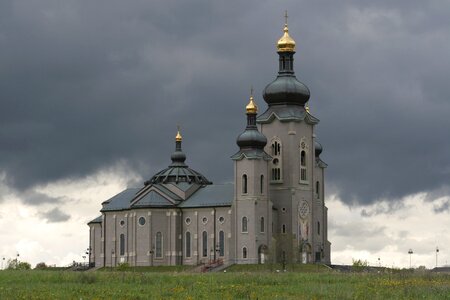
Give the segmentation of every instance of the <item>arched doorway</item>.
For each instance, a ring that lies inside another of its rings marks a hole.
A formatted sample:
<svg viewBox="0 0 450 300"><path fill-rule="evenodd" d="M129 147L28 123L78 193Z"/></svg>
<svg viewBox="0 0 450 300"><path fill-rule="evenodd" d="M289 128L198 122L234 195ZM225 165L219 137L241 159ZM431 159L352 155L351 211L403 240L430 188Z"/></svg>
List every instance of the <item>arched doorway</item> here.
<svg viewBox="0 0 450 300"><path fill-rule="evenodd" d="M305 242L301 244L300 248L301 262L304 264L310 263L311 261L311 251L312 247L311 246L308 242Z"/></svg>
<svg viewBox="0 0 450 300"><path fill-rule="evenodd" d="M268 247L265 245L260 245L258 249L258 262L259 264L263 264L267 262L268 260Z"/></svg>

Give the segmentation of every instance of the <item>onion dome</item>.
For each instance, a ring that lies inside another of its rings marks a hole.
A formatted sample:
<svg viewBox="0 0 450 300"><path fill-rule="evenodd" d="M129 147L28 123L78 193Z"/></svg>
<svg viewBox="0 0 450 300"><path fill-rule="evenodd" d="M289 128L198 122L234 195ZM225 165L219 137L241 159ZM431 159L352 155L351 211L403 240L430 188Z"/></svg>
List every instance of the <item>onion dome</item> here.
<svg viewBox="0 0 450 300"><path fill-rule="evenodd" d="M295 41L290 37L287 23L286 21L284 28L284 33L282 37L278 40L277 45L278 52L294 52L295 50Z"/></svg>
<svg viewBox="0 0 450 300"><path fill-rule="evenodd" d="M181 182L185 182L191 184L195 183L201 185L206 185L213 184L209 180L200 173L190 168L185 164L186 156L182 151L181 145L182 141L182 137L178 128L177 134L175 138L176 142L175 152L171 156L172 164L167 168L157 173L149 180L145 182L145 185L160 183L166 184L167 183L173 183L177 184Z"/></svg>
<svg viewBox="0 0 450 300"><path fill-rule="evenodd" d="M250 96L250 101L246 107L246 109L247 113L251 113L256 114L257 112L258 107L256 105L254 101L253 96Z"/></svg>
<svg viewBox="0 0 450 300"><path fill-rule="evenodd" d="M263 134L258 131L256 124L257 107L255 103L252 95L251 94L249 103L246 107L247 119L247 126L244 132L239 135L237 139L237 144L241 149L263 149L267 143L267 138Z"/></svg>
<svg viewBox="0 0 450 300"><path fill-rule="evenodd" d="M321 144L319 142L315 141L314 143L314 147L315 153L316 158L319 157L323 150L323 148Z"/></svg>
<svg viewBox="0 0 450 300"><path fill-rule="evenodd" d="M295 105L304 106L310 97L310 92L307 86L299 81L296 78L293 66L295 50L295 41L288 34L287 15L286 13L286 20L283 37L277 42L277 50L279 57L279 70L277 78L274 81L267 85L263 93L263 97L269 106L276 105Z"/></svg>

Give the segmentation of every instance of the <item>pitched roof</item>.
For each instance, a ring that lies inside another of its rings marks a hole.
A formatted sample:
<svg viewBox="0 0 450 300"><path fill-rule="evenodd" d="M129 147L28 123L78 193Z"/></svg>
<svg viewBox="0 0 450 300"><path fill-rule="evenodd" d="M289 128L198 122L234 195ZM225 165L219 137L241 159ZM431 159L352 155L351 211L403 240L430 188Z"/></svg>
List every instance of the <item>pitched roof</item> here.
<svg viewBox="0 0 450 300"><path fill-rule="evenodd" d="M130 201L134 198L135 194L141 189L137 188L129 188L102 203L103 207L100 212L107 211L112 211L128 209L130 205Z"/></svg>
<svg viewBox="0 0 450 300"><path fill-rule="evenodd" d="M234 184L231 183L227 184L215 184L206 186L200 189L195 193L187 200L177 206L183 208L200 207L204 207L227 206L231 206L232 202L234 198Z"/></svg>
<svg viewBox="0 0 450 300"><path fill-rule="evenodd" d="M299 122L301 121L305 121L310 124L315 124L319 123L319 119L316 118L306 111L304 107L296 105L274 105L269 107L266 111L257 118L257 123L270 123L275 117L282 122L291 121L295 121Z"/></svg>
<svg viewBox="0 0 450 300"><path fill-rule="evenodd" d="M88 225L94 223L102 223L103 219L102 220L102 215L99 216L87 223Z"/></svg>

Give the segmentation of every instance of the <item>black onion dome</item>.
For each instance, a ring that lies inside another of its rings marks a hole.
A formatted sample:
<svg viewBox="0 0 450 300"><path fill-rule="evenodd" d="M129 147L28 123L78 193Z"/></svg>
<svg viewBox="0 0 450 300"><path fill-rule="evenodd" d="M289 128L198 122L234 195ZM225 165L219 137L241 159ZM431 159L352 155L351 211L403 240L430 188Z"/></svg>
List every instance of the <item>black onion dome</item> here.
<svg viewBox="0 0 450 300"><path fill-rule="evenodd" d="M145 182L145 185L161 183L165 184L168 183L173 183L177 184L183 182L190 184L208 185L213 183L200 173L190 168L185 164L186 156L182 151L181 145L182 139L179 131L176 138L176 147L175 151L171 156L172 164L167 168L157 173L149 180Z"/></svg>
<svg viewBox="0 0 450 300"><path fill-rule="evenodd" d="M267 138L257 130L255 129L247 129L237 137L237 144L241 149L246 148L253 148L262 149L266 146L267 142Z"/></svg>
<svg viewBox="0 0 450 300"><path fill-rule="evenodd" d="M310 97L310 92L307 86L302 83L293 75L289 74L290 75L282 75L278 76L275 80L267 85L264 91L263 96L268 105L287 104L304 106Z"/></svg>
<svg viewBox="0 0 450 300"><path fill-rule="evenodd" d="M187 166L174 166L172 165L167 168L155 174L149 181L145 182L145 185L151 184L162 183L164 184L169 183L173 183L177 184L181 182L185 182L191 184L195 183L201 185L206 185L213 184L207 178L200 173L192 169Z"/></svg>
<svg viewBox="0 0 450 300"><path fill-rule="evenodd" d="M319 157L323 150L323 148L321 144L319 142L315 141L314 145L315 155L317 157Z"/></svg>

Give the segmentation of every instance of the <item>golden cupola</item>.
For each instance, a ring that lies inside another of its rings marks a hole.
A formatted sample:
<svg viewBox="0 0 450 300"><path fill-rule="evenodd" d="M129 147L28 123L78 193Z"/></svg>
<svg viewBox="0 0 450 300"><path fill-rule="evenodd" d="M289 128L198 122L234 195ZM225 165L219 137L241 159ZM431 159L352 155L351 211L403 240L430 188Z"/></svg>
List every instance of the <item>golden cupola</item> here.
<svg viewBox="0 0 450 300"><path fill-rule="evenodd" d="M180 133L180 128L178 127L177 133L175 139L177 142L181 142L182 141L182 137Z"/></svg>
<svg viewBox="0 0 450 300"><path fill-rule="evenodd" d="M250 98L250 100L246 107L246 110L247 114L256 114L258 109L257 106L254 101L253 95L251 95Z"/></svg>
<svg viewBox="0 0 450 300"><path fill-rule="evenodd" d="M277 48L278 52L295 52L295 48L296 44L293 38L290 37L289 32L287 21L288 16L287 15L287 11L285 15L285 20L284 33L282 37L278 40L277 44Z"/></svg>

